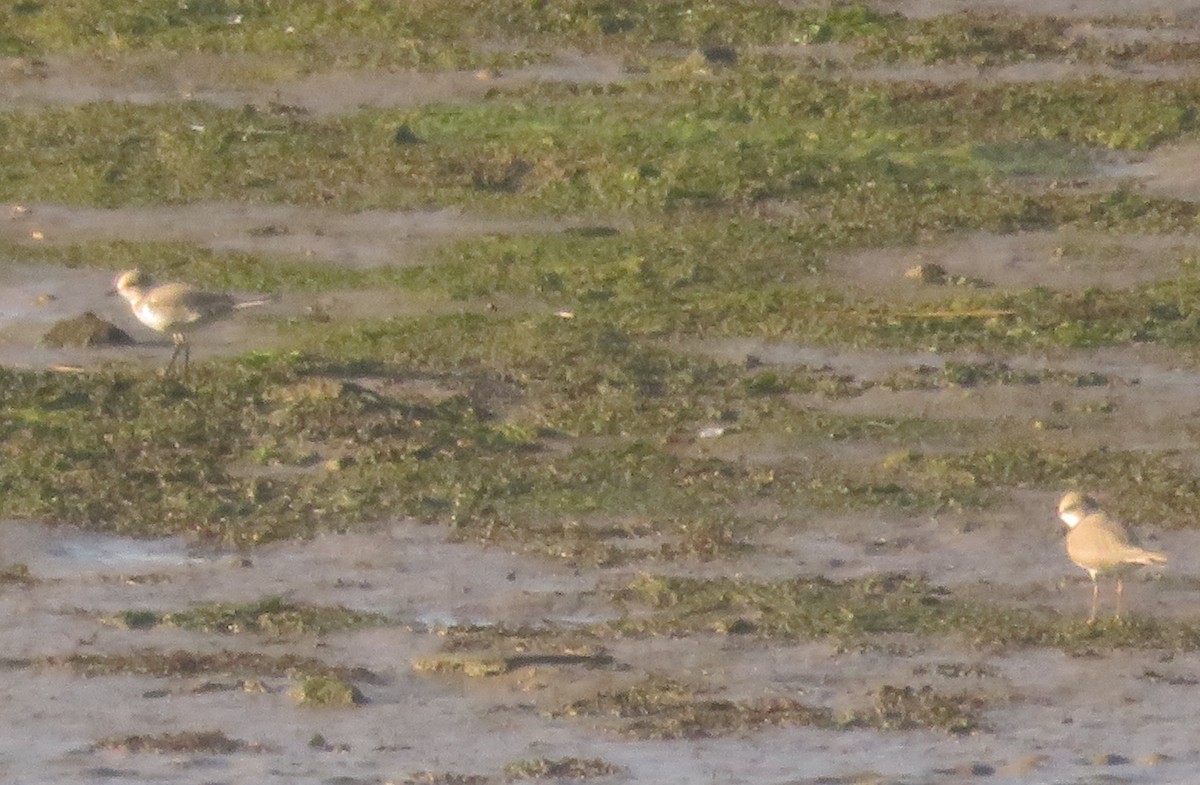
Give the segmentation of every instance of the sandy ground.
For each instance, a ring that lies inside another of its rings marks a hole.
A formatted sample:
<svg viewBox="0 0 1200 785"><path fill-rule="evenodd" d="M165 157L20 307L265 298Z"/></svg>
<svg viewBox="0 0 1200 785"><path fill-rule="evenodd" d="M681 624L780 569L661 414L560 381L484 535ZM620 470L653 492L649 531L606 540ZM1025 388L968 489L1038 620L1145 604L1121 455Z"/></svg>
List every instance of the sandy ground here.
<svg viewBox="0 0 1200 785"><path fill-rule="evenodd" d="M564 52L549 62L508 72L485 71L477 72L464 71L435 73L336 71L294 76L276 82L245 84L245 72L260 62L249 56L208 56L198 53L99 60L75 56L55 56L37 59L13 58L0 62L0 105L33 106L111 101L144 104L192 100L228 108L280 105L318 116L356 111L365 107L406 107L438 102L479 100L489 89L537 81L605 84L628 78L620 62L610 57Z"/></svg>
<svg viewBox="0 0 1200 785"><path fill-rule="evenodd" d="M117 240L185 242L220 251L286 256L356 268L410 265L432 244L462 237L556 231L579 225L570 221L502 219L474 216L455 209L403 212L367 211L351 214L287 205L257 205L230 203L205 203L188 205L119 209L79 209L47 204L21 205L8 221L0 221L0 239L65 244L83 241Z"/></svg>
<svg viewBox="0 0 1200 785"><path fill-rule="evenodd" d="M627 770L613 782L921 782L993 771L988 781L1186 782L1200 755L1191 727L1190 686L1200 674L1200 657L1131 652L1080 660L1051 650L1000 654L898 638L889 650L841 651L831 644L769 645L728 636L614 642L612 669L539 666L487 681L416 675L410 660L437 651L447 624L581 624L613 616L603 590L633 577L620 572L586 573L444 541L444 531L404 521L386 525L371 533L322 537L310 543L268 546L247 559L189 551L182 542L137 542L12 521L0 529L0 551L29 565L41 582L29 587L7 587L0 597L0 700L7 716L24 720L8 727L0 752L0 777L9 782L91 782L101 779L146 782L401 782L418 771L498 776L507 762L530 757L598 757ZM884 683L931 683L941 689L969 688L995 697L988 732L963 739L923 732L768 730L741 737L695 741L627 742L586 720L552 720L543 714L571 697L665 671L734 699L784 695L843 710L862 706L870 689ZM362 709L318 711L293 706L285 677L262 679L264 690L247 693L234 676L162 679L132 676L83 677L50 665L30 666L27 660L74 654L118 654L142 649L295 653L374 672ZM380 612L395 622L384 628L315 639L267 640L162 629L135 631L97 624L96 616L136 608L167 610L201 602L258 600L266 595ZM159 733L216 730L256 746L232 755L132 754L90 748L102 736ZM1035 579L1034 602L1077 602L1086 587L1073 584L1067 601L1046 577L1060 571L1061 560L1045 555L1029 575L977 557L994 537L985 534L972 544L974 580L990 575L1000 586ZM920 568L945 559L945 535L913 539L911 566L880 553L866 569ZM862 559L862 544L837 553ZM333 750L309 745L319 733Z"/></svg>
<svg viewBox="0 0 1200 785"><path fill-rule="evenodd" d="M1194 706L1200 656L1137 652L1077 659L1053 650L998 652L899 638L873 650L846 652L829 643L767 644L737 635L612 642L613 669L541 665L493 679L460 679L414 673L411 659L438 651L448 625L580 625L618 616L608 592L635 577L625 570L584 570L448 541L445 530L392 520L369 532L266 547L247 556L199 551L182 541L138 542L20 521L0 524L2 562L28 564L37 582L0 586L0 781L16 783L315 783L345 785L422 781L420 772L504 779L504 765L523 758L597 757L622 768L602 783L690 783L1193 782L1200 763ZM843 578L902 570L925 574L936 583L1025 605L1084 613L1090 586L1065 559L1049 493L1024 493L988 514L915 518L877 513L831 519L792 509L751 555L733 562L674 567L689 574L778 578L805 573ZM1098 371L1121 381L1107 388L1028 387L870 393L843 401L810 402L832 412L953 418L1013 429L1058 413L1057 402L1109 401L1113 412L1066 417L1068 428L1030 438L1195 453L1200 372L1156 351L1135 348L1038 356L950 358L925 352L857 352L733 340L685 348L731 359L754 355L767 364L828 366L863 379L949 360L997 359L1018 367ZM214 204L152 209L88 210L33 204L15 217L0 217L0 236L31 242L79 242L92 239L167 240L357 266L405 264L436 242L467 234L553 230L549 223L501 221L452 212L339 214L306 208ZM278 101L320 114L481 96L496 80L613 80L630 78L615 61L567 53L550 65L499 75L317 74L278 84L229 87L228 71L209 58L96 65L70 58L10 62L0 78L0 107L109 100L148 102L193 99L229 106ZM790 697L839 709L859 708L882 683L983 691L992 697L985 733L963 738L934 733L773 729L716 740L626 741L592 720L549 718L545 713L569 697L662 672L732 698ZM830 279L854 291L892 291L905 268L930 261L1001 288L1127 286L1171 276L1200 237L1105 237L1033 233L1007 236L974 235L943 245L867 250L830 260ZM171 344L136 324L121 301L106 297L109 272L17 264L0 272L0 362L27 367L165 362ZM373 671L365 708L319 712L292 705L288 677L266 677L259 692L245 691L236 677L82 676L43 660L75 654L117 654L146 649L296 653ZM97 617L133 608L180 611L200 602L246 602L268 597L382 613L391 625L322 639L215 636L165 628L137 631L99 623ZM1197 600L1200 534L1149 530L1153 543L1172 554L1171 579L1133 582L1129 599L1141 613L1186 617ZM1094 188L1123 184L1184 198L1200 198L1200 150L1177 146L1089 175ZM220 731L253 747L230 755L129 753L92 749L98 738L169 731ZM945 66L847 72L852 78L1062 80L1096 73L1098 67L1064 63L990 68ZM55 320L92 309L135 335L137 347L88 352L41 348L37 340ZM746 461L879 459L881 454L731 436L698 441L694 449ZM1126 3L917 1L879 4L915 16L979 9L1088 18L1126 13ZM315 308L371 314L422 313L449 306L346 292L270 305L268 315L302 316ZM196 335L197 356L278 345L280 337L247 314ZM1200 25L1193 3L1139 3L1139 14L1165 13L1186 36ZM1185 75L1147 64L1124 71L1129 79ZM915 283L902 294L919 302L924 293ZM1100 255L1070 250L1105 243Z"/></svg>

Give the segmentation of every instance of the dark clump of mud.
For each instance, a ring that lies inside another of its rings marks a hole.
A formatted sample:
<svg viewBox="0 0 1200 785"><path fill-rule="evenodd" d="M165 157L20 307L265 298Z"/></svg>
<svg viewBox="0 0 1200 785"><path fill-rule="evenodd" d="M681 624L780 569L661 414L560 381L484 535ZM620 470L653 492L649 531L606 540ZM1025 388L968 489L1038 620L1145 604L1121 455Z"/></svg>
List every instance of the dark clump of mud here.
<svg viewBox="0 0 1200 785"><path fill-rule="evenodd" d="M51 348L78 347L126 346L135 344L133 337L109 321L100 318L94 313L89 311L77 317L61 320L55 323L42 339L42 343Z"/></svg>
<svg viewBox="0 0 1200 785"><path fill-rule="evenodd" d="M158 736L136 735L101 739L93 745L95 749L112 749L135 753L144 752L174 754L185 753L230 754L253 748L245 742L227 737L220 731L200 732L167 733Z"/></svg>
<svg viewBox="0 0 1200 785"><path fill-rule="evenodd" d="M537 779L577 780L615 775L621 773L622 769L599 758L581 758L569 757L560 759L537 758L515 761L505 766L505 774L509 780Z"/></svg>

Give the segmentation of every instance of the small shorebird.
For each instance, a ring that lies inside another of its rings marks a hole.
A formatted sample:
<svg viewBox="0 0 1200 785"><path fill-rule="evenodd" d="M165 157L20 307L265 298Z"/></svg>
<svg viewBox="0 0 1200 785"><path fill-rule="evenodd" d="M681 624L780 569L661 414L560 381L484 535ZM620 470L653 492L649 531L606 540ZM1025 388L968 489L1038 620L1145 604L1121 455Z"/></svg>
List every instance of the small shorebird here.
<svg viewBox="0 0 1200 785"><path fill-rule="evenodd" d="M1141 548L1136 536L1122 523L1106 514L1095 499L1085 494L1070 492L1063 496L1058 505L1058 515L1069 528L1067 536L1067 550L1069 558L1077 565L1087 571L1093 582L1093 597L1089 624L1095 621L1098 603L1098 575L1116 574L1116 618L1120 618L1123 595L1122 575L1136 566L1166 564L1167 555Z"/></svg>
<svg viewBox="0 0 1200 785"><path fill-rule="evenodd" d="M231 294L205 291L186 283L166 283L154 286L148 276L137 269L122 272L115 280L113 293L120 295L128 302L135 317L144 325L159 332L171 332L174 343L174 351L167 367L168 372L174 368L179 355L183 354L183 375L187 376L190 354L186 331L229 315L238 310L270 303L273 298L238 301Z"/></svg>

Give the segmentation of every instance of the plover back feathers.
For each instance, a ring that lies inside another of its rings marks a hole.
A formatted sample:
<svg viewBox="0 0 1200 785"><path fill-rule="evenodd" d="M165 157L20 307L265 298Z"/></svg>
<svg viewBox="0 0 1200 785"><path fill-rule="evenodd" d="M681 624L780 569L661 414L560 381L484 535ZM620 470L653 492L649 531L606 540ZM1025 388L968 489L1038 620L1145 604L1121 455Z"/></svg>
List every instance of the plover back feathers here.
<svg viewBox="0 0 1200 785"><path fill-rule="evenodd" d="M1068 556L1078 565L1089 572L1102 573L1118 569L1128 565L1142 565L1165 564L1167 560L1166 554L1143 549L1132 531L1123 524L1101 511L1084 517L1069 533L1067 539Z"/></svg>

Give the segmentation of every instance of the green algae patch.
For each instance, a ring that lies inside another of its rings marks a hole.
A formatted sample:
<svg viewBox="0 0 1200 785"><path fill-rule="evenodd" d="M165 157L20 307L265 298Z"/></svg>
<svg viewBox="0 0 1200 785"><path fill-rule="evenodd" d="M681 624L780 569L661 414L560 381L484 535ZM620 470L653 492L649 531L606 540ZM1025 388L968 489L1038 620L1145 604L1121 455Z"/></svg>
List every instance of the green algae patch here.
<svg viewBox="0 0 1200 785"><path fill-rule="evenodd" d="M66 5L18 3L4 13L0 54L30 56L63 51L82 51L111 56L134 52L176 50L267 56L296 68L337 65L385 68L461 68L520 63L545 50L565 47L623 52L654 47L698 47L697 60L709 68L732 67L742 61L735 46L840 43L856 45L858 59L866 62L904 60L919 62L965 61L978 65L1049 59L1122 63L1148 58L1156 62L1190 61L1196 57L1194 42L1165 39L1136 44L1078 35L1068 20L1050 16L955 13L920 20L876 11L860 3L811 8L787 4L740 1L705 5L673 1L600 4L569 0L469 2L448 6L425 0L398 5L379 2L318 8L294 1L266 6L235 1L180 5L159 0L127 8L88 2ZM483 42L522 41L527 50L479 44ZM1161 24L1161 20L1141 17L1120 24Z"/></svg>
<svg viewBox="0 0 1200 785"><path fill-rule="evenodd" d="M1115 386L1129 381L1096 372L1075 372L1056 369L1017 369L1004 362L997 361L977 362L948 361L941 367L921 366L892 373L879 381L879 386L893 390L921 389L928 390L951 388L966 388L995 385L1002 386L1031 386L1044 384L1080 388Z"/></svg>
<svg viewBox="0 0 1200 785"><path fill-rule="evenodd" d="M884 685L872 694L873 704L869 709L836 716L830 709L810 706L791 698L777 697L745 702L716 698L674 680L658 677L652 677L627 688L601 692L573 702L551 713L557 717L618 718L617 727L622 734L641 739L703 738L748 732L766 727L802 726L828 730L870 728L880 730L938 730L958 735L975 733L982 729L981 714L987 703L979 696L940 694L928 686L917 689Z"/></svg>
<svg viewBox="0 0 1200 785"><path fill-rule="evenodd" d="M927 220L934 212L926 211L919 217L872 208L868 236L829 236L812 223L732 215L720 221L689 214L642 225L613 238L582 238L570 235L487 238L456 243L438 250L437 261L402 272L404 286L455 299L519 296L567 309L573 318L558 331L580 331L601 324L639 340L684 336L755 338L825 346L1022 351L1052 347L1081 348L1148 342L1187 350L1200 342L1194 315L1200 303L1200 289L1189 258L1181 258L1175 274L1162 281L1123 288L1088 287L1078 291L1053 291L1040 287L1012 291L943 286L936 298L918 303L851 290L826 276L816 277L832 253L860 246L901 246L947 233L933 229L907 236L913 220ZM1200 217L1193 206L1168 204L1128 192L1097 194L1091 207L1063 195L1033 196L1023 208L1053 212L1047 226L1074 226L1094 231L1091 215L1112 209L1126 217L1107 221L1102 230L1143 232L1192 231ZM757 373L783 375L776 386L768 376L747 384L764 393L789 385L795 391L838 392L835 375L762 369ZM1136 227L1138 222L1177 207L1182 211L1165 225ZM744 262L733 266L722 260L736 258ZM999 206L980 208L992 216ZM983 226L958 226L955 233ZM854 393L852 382L842 389Z"/></svg>
<svg viewBox="0 0 1200 785"><path fill-rule="evenodd" d="M1113 513L1130 522L1175 528L1187 528L1195 525L1195 518L1188 512L1200 504L1200 483L1188 464L1169 454L1104 448L1082 451L1014 445L955 454L929 454L907 451L889 457L885 464L894 477L928 488L966 486L987 489L1018 487L1049 488L1102 488L1112 497Z"/></svg>
<svg viewBox="0 0 1200 785"><path fill-rule="evenodd" d="M263 746L228 737L222 731L192 731L186 732L105 737L91 744L94 750L111 750L130 753L186 754L225 755L243 752L266 752Z"/></svg>
<svg viewBox="0 0 1200 785"><path fill-rule="evenodd" d="M84 52L109 57L170 51L193 51L241 57L243 66L259 76L335 65L368 67L462 67L518 64L535 56L483 51L474 41L486 36L452 24L452 20L474 29L471 16L460 18L433 3L396 6L375 3L371 9L348 6L317 9L304 3L289 2L279 7L225 1L183 5L157 1L128 8L86 2L65 7L50 4L21 3L3 14L5 34L0 40L0 53L27 57L58 52Z"/></svg>
<svg viewBox="0 0 1200 785"><path fill-rule="evenodd" d="M441 632L443 640L439 653L413 658L412 667L415 672L445 675L462 675L472 678L484 678L501 676L528 668L595 669L621 669L620 665L602 644L596 631L587 627L564 628L553 626L531 628L525 627L513 628L500 625L482 625L466 627L451 627Z"/></svg>
<svg viewBox="0 0 1200 785"><path fill-rule="evenodd" d="M1124 42L1076 35L1070 20L1055 16L994 14L969 11L963 13L945 14L922 19L908 19L879 28L876 35L863 39L862 59L880 59L888 61L914 61L929 64L939 62L966 62L982 67L1021 62L1069 60L1079 62L1120 64L1148 59L1158 62L1192 62L1200 52L1194 41L1162 41L1151 44ZM1100 30L1116 23L1112 21L1096 20ZM1136 21L1153 27L1156 23L1143 17Z"/></svg>
<svg viewBox="0 0 1200 785"><path fill-rule="evenodd" d="M873 693L874 708L860 720L871 727L887 730L936 729L956 735L969 735L980 731L982 727L979 714L986 704L981 698L964 695L946 695L936 692L930 685L919 688L885 685Z"/></svg>
<svg viewBox="0 0 1200 785"><path fill-rule="evenodd" d="M189 677L214 674L243 675L259 677L281 677L297 673L326 674L345 680L368 682L378 681L378 677L366 669L335 666L318 659L291 654L275 655L251 652L226 651L203 653L184 650L163 650L144 648L121 654L77 654L40 658L29 663L34 668L65 668L85 676L133 675L160 678Z"/></svg>
<svg viewBox="0 0 1200 785"><path fill-rule="evenodd" d="M163 619L162 615L153 611L141 610L130 610L110 616L101 618L102 622L133 630L143 630L152 629L162 623Z"/></svg>
<svg viewBox="0 0 1200 785"><path fill-rule="evenodd" d="M812 708L791 699L769 699L748 704L700 697L690 688L673 680L652 678L629 688L600 693L571 703L552 714L559 717L614 717L625 721L618 727L627 735L641 739L699 738L747 731L769 726L799 725L825 727L834 727L833 714L827 710Z"/></svg>
<svg viewBox="0 0 1200 785"><path fill-rule="evenodd" d="M472 678L496 676L509 672L511 668L507 658L499 656L473 655L434 655L414 659L412 663L413 670L420 673L431 673L448 674L459 673Z"/></svg>
<svg viewBox="0 0 1200 785"><path fill-rule="evenodd" d="M91 2L63 6L23 2L4 12L0 55L31 55L80 50L112 55L133 51L172 50L266 54L311 67L333 64L395 68L404 67L449 68L521 62L514 53L504 57L505 47L479 43L520 40L535 47L617 48L670 44L687 46L841 40L882 30L885 20L897 25L902 17L878 15L862 6L813 9L744 0L708 6L674 1L598 4L571 0L467 2L449 6L427 0L397 4L378 2L317 7L294 1L264 5L232 1L185 5L157 0L128 8Z"/></svg>
<svg viewBox="0 0 1200 785"><path fill-rule="evenodd" d="M1081 612L1078 616L957 599L951 591L928 583L922 578L897 573L837 582L819 578L800 578L773 583L731 579L704 580L672 577L641 576L617 597L648 605L656 611L648 617L624 619L611 625L619 633L649 635L675 635L739 627L763 639L835 639L849 646L870 645L889 633L952 637L981 648L1046 646L1078 655L1126 648L1192 652L1200 648L1200 623L1141 617L1088 624ZM742 623L745 619L753 620L751 630Z"/></svg>
<svg viewBox="0 0 1200 785"><path fill-rule="evenodd" d="M161 624L200 631L226 633L256 633L271 636L322 635L387 623L386 618L378 614L358 612L340 606L332 607L301 606L276 598L269 598L258 602L241 605L235 604L218 604L194 608L188 611L162 614L158 619Z"/></svg>
<svg viewBox="0 0 1200 785"><path fill-rule="evenodd" d="M671 343L737 336L829 346L1015 351L1150 343L1188 352L1200 343L1200 287L1185 263L1176 279L1122 290L1001 291L948 287L918 305L850 293L822 274L829 254L848 247L918 242L977 229L1016 231L1065 225L1117 232L1192 231L1200 217L1196 205L1129 189L1035 193L1013 187L1010 176L1069 174L1110 149L1136 149L1196 137L1197 82L1151 83L1136 91L1117 81L1006 85L895 85L814 79L766 58L706 64L707 74L656 77L618 86L542 85L497 90L479 103L362 112L339 118L297 117L200 105L47 107L2 113L11 196L85 204L159 204L167 184L175 202L219 198L328 204L333 209L461 204L503 212L576 213L614 225L526 236L506 233L448 243L413 268L370 271L200 250L182 242L15 246L15 257L117 268L131 263L214 287L313 292L334 288L406 290L463 304L464 313L373 321L294 320L278 325L301 352L265 353L203 367L190 386L144 374L105 371L75 379L11 371L0 374L1 514L150 536L182 532L237 546L355 527L392 515L448 524L458 540L506 546L587 566L733 558L753 551L751 506L926 510L983 508L1005 488L1003 451L942 470L934 457L836 474L830 467L750 471L741 460L695 460L679 454L712 435L796 434L796 444L853 440L900 444L965 432L914 417L834 417L804 409L801 396L853 397L876 385L824 369L766 367L682 356ZM948 363L943 370L900 372L878 383L894 389L937 389L998 384L1102 385L1104 375L1022 371L998 363ZM882 35L903 21L846 7L807 21L803 35L828 40ZM571 5L572 22L552 16L549 4L510 12L557 30L599 24L590 10ZM1018 487L1047 487L1064 479L1107 481L1036 464L1009 475ZM1007 24L995 20L951 34L991 41L1054 33L1053 25L992 34ZM639 5L608 41L630 40L669 21ZM1163 500L1178 472L1146 464L1161 481L1128 498ZM408 382L435 383L447 394L435 402L403 391ZM197 33L187 14L161 30ZM406 128L423 143L395 145L398 128ZM664 544L644 547L637 533L663 533ZM222 33L242 35L252 22L246 18ZM759 18L743 4L725 12ZM31 14L45 23L59 11Z"/></svg>
<svg viewBox="0 0 1200 785"><path fill-rule="evenodd" d="M412 665L415 672L446 674L460 674L474 678L498 676L525 668L544 667L557 667L612 668L616 663L612 656L602 653L545 653L528 652L519 654L451 653L414 658Z"/></svg>
<svg viewBox="0 0 1200 785"><path fill-rule="evenodd" d="M767 369L752 362L723 362L671 350L588 315L570 321L551 316L465 314L333 327L300 338L313 341L305 352L263 353L198 367L189 385L153 374L104 371L83 375L0 370L0 401L8 415L0 425L0 514L151 537L180 533L238 546L372 524L390 515L446 524L455 540L500 545L583 565L726 560L753 552L755 528L770 521L748 511L766 505L834 510L886 508L916 511L984 508L1008 487L1125 486L1148 521L1161 511L1169 525L1186 523L1167 506L1194 483L1167 456L1005 447L945 456L900 452L880 463L847 467L786 461L764 466L703 453L762 433L785 439L796 448L831 442L874 442L900 449L916 440L967 440L973 426L907 417L832 415L804 405L799 396L851 397L879 385L898 389L1046 383L1070 387L1121 383L1101 375L1019 371L1003 364L949 363L939 371L914 370L868 384L819 369ZM347 623L346 609L257 608L252 604L178 616L171 623L298 633ZM1125 469L1130 461L1142 468L1138 484ZM421 393L419 383L438 385L439 396Z"/></svg>
<svg viewBox="0 0 1200 785"><path fill-rule="evenodd" d="M8 585L31 586L37 583L38 579L33 575L28 565L21 563L17 563L0 567L0 585Z"/></svg>
<svg viewBox="0 0 1200 785"><path fill-rule="evenodd" d="M486 100L398 109L368 109L338 118L220 108L196 102L142 106L108 103L0 111L0 126L12 141L0 154L7 177L0 185L0 199L114 206L178 202L234 200L334 206L343 209L417 209L452 205L512 213L657 215L692 209L754 213L760 205L786 201L795 223L825 242L868 243L890 235L892 243L930 230L1025 229L1075 222L1133 227L1168 221L1177 229L1196 216L1194 204L1130 194L1070 193L1028 195L1005 181L1012 169L996 151L1047 139L1079 147L1077 161L1110 149L1139 150L1196 137L1197 81L1149 82L1132 91L1120 80L994 85L924 85L846 82L812 77L776 63L726 73L612 85L552 85L497 91ZM406 128L425 143L396 145L396 130ZM1055 157L1030 155L1032 166L1052 175L1044 162ZM802 218L810 209L827 218L817 227Z"/></svg>
<svg viewBox="0 0 1200 785"><path fill-rule="evenodd" d="M57 243L0 241L0 250L11 258L70 267L102 268L116 272L136 268L148 274L156 281L184 281L214 290L274 293L289 292L323 292L342 289L384 289L398 287L399 272L388 268L359 269L338 265L313 264L287 256L213 249L187 242L95 239L84 242ZM79 334L77 325L69 325L61 340L46 338L46 345L81 345L73 337Z"/></svg>
<svg viewBox="0 0 1200 785"><path fill-rule="evenodd" d="M301 677L288 693L296 705L317 708L353 708L368 702L359 689L345 679L335 675L311 675Z"/></svg>
<svg viewBox="0 0 1200 785"><path fill-rule="evenodd" d="M511 780L543 779L564 780L579 780L616 775L623 772L622 768L598 758L565 757L556 759L540 758L523 759L507 763L504 768L504 775Z"/></svg>
<svg viewBox="0 0 1200 785"><path fill-rule="evenodd" d="M494 779L485 775L463 774L452 772L419 771L405 775L403 779L397 781L399 785L492 785Z"/></svg>
<svg viewBox="0 0 1200 785"><path fill-rule="evenodd" d="M599 324L563 325L561 319L465 315L325 331L322 346L308 353L262 354L199 367L188 385L147 372L74 375L0 370L0 403L10 415L1 425L0 513L145 536L183 533L232 545L247 545L364 525L395 515L447 524L456 540L502 545L581 564L610 565L641 561L703 561L735 557L752 551L755 520L735 510L762 501L929 509L980 505L983 492L963 485L930 487L867 476L834 476L827 467L751 469L733 460L685 456L674 446L717 421L737 431L787 433L798 445L824 440L873 440L899 445L911 438L942 435L949 426L906 418L837 416L797 409L789 398L824 385L828 374L801 370L765 376L762 370L674 353ZM248 605L173 615L171 623L245 629L301 632L346 623L348 611ZM446 388L439 398L412 391L395 380L429 380ZM571 437L602 437L561 452L553 445ZM651 532L662 536L651 546L637 541ZM517 410L515 418L496 414L501 407ZM851 394L841 381L836 395Z"/></svg>
<svg viewBox="0 0 1200 785"><path fill-rule="evenodd" d="M431 404L383 398L352 385L339 383L337 395L276 396L274 389L293 389L298 380L294 357L249 358L242 363L201 369L189 386L150 373L73 375L0 371L0 397L10 415L0 426L0 440L7 457L0 472L4 513L13 517L45 519L148 536L183 531L218 540L242 544L314 533L323 524L330 528L406 507L403 497L428 469L420 465L422 455L447 460L470 453L500 455L528 448L511 432L485 423L488 415L462 396ZM299 442L319 446L337 456L352 454L359 467L297 478L248 476L231 472L231 463L263 451L277 452ZM407 484L395 475L413 476Z"/></svg>

